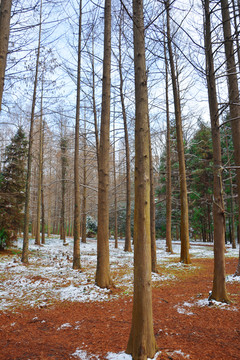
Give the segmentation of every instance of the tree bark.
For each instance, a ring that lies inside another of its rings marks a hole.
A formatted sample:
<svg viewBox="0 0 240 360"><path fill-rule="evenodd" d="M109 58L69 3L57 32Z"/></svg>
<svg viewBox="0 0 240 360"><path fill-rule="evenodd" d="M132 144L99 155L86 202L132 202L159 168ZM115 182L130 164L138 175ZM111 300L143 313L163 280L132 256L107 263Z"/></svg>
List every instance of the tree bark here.
<svg viewBox="0 0 240 360"><path fill-rule="evenodd" d="M33 95L31 112L30 127L29 135L28 158L27 170L26 183L25 208L24 219L24 226L23 247L21 261L24 263L28 263L28 259L29 237L29 217L30 195L31 172L32 166L32 156L33 134L35 108L37 88L38 79L39 65L39 61L41 45L41 40L42 18L42 0L41 0L40 7L39 35L38 40L38 45L36 63Z"/></svg>
<svg viewBox="0 0 240 360"><path fill-rule="evenodd" d="M41 217L42 221L41 220L42 230L42 236L41 243L44 244L45 244L45 215L44 190L44 169L44 139L45 121L43 121L42 138L42 165L41 172L42 170L41 181L41 205L42 213Z"/></svg>
<svg viewBox="0 0 240 360"><path fill-rule="evenodd" d="M61 240L63 240L64 245L66 242L66 238L65 219L65 207L66 187L66 183L65 185L67 159L66 156L67 145L67 141L66 137L62 134L60 142L61 152L61 163L62 167L61 192L62 199L61 204L61 218L60 222L61 234Z"/></svg>
<svg viewBox="0 0 240 360"><path fill-rule="evenodd" d="M87 242L86 237L86 223L87 201L87 187L86 189L87 181L87 157L86 159L87 153L87 142L86 135L87 137L86 128L86 114L84 117L84 129L83 148L83 190L82 209L82 243L86 243Z"/></svg>
<svg viewBox="0 0 240 360"><path fill-rule="evenodd" d="M133 17L134 39L134 56L135 78L135 202L134 225L134 289L132 319L132 325L127 347L127 353L131 354L134 360L145 360L154 357L156 350L156 343L153 330L152 303L151 270L151 242L150 219L150 159L148 107L147 79L146 74L145 51L144 31L143 8L143 4L142 0L133 0Z"/></svg>
<svg viewBox="0 0 240 360"><path fill-rule="evenodd" d="M167 127L166 150L166 159L167 157L166 166L166 251L170 253L173 253L172 245L171 224L171 213L172 209L171 200L171 152L170 129L170 116L169 112L168 83L168 64L166 46L165 39L165 35L164 37L164 46L165 68L165 83L166 105L166 113Z"/></svg>
<svg viewBox="0 0 240 360"><path fill-rule="evenodd" d="M234 249L236 249L235 229L235 225L234 206L234 196L233 189L232 172L230 168L229 172L230 190L231 197L230 202L230 206L231 212L230 216L231 220L231 229L230 227L231 237L232 241L231 241L233 250ZM229 148L228 143L227 134L225 131L225 139L227 154L227 158L229 166L231 166L230 161Z"/></svg>
<svg viewBox="0 0 240 360"><path fill-rule="evenodd" d="M224 42L225 52L227 68L228 88L229 96L229 103L231 123L232 135L234 150L234 156L235 164L237 167L236 171L237 177L236 176L237 183L238 201L239 219L240 217L240 140L240 112L239 103L240 103L236 65L234 56L233 37L232 39L230 18L228 0L221 0L222 24L223 24ZM239 258L239 264L240 262L240 256Z"/></svg>
<svg viewBox="0 0 240 360"><path fill-rule="evenodd" d="M122 33L122 29L123 13L121 9L119 33L119 59L118 63L119 67L120 85L120 94L121 100L122 112L124 127L125 144L126 164L126 214L125 237L125 243L124 252L132 252L131 243L131 185L130 162L130 157L129 140L128 133L127 118L124 97L123 88L124 80L123 82L122 65L122 49L121 45Z"/></svg>
<svg viewBox="0 0 240 360"><path fill-rule="evenodd" d="M219 125L219 117L217 97L215 77L212 48L211 37L211 29L209 5L209 0L205 0L204 4L205 20L205 41L206 63L206 70L208 90L209 107L211 120L212 143L213 143L214 180L213 195L214 195L213 208L214 234L214 274L212 294L211 294L210 298L218 301L228 302L228 296L226 291L225 276L225 258L224 254L225 246L225 217L223 197L222 176L221 147Z"/></svg>
<svg viewBox="0 0 240 360"><path fill-rule="evenodd" d="M151 241L151 254L152 272L157 272L157 265L156 246L156 232L155 230L156 226L155 205L155 195L154 178L153 169L152 150L151 146L150 129L150 123L149 126L149 153L150 165L149 163L150 169L150 221Z"/></svg>
<svg viewBox="0 0 240 360"><path fill-rule="evenodd" d="M9 39L10 30L11 8L12 4L12 0L1 0L0 5L0 110L1 112L2 104L2 99L4 87L5 72L8 49Z"/></svg>
<svg viewBox="0 0 240 360"><path fill-rule="evenodd" d="M111 79L110 75L111 65L111 0L105 0L104 23L104 48L103 71L102 94L101 128L100 131L99 163L98 174L98 221L97 244L97 258L96 281L96 285L102 288L107 288L111 285L109 258L109 141L110 119L110 95Z"/></svg>
<svg viewBox="0 0 240 360"><path fill-rule="evenodd" d="M42 166L43 154L42 156L43 148L43 134L42 130L43 118L43 82L42 80L41 100L41 112L39 120L39 148L38 169L38 181L37 202L37 226L36 231L35 244L40 245L41 241L40 237L40 233L41 229L40 230L41 220L41 209L42 181Z"/></svg>
<svg viewBox="0 0 240 360"><path fill-rule="evenodd" d="M79 132L80 110L80 91L81 69L81 34L82 28L81 30L82 24L82 0L80 0L79 7L79 18L78 41L78 54L77 77L77 87L76 110L75 135L75 142L74 165L74 240L73 263L73 269L81 269L80 260L80 191L79 168L79 160L80 162L79 153Z"/></svg>
<svg viewBox="0 0 240 360"><path fill-rule="evenodd" d="M114 111L113 130L113 168L114 186L114 234L115 244L115 248L118 248L118 231L117 206L117 187L116 170L115 151L115 129L115 103L114 105Z"/></svg>
<svg viewBox="0 0 240 360"><path fill-rule="evenodd" d="M180 188L181 215L181 225L180 229L181 247L181 252L180 261L186 264L191 263L190 259L189 250L189 229L188 210L187 187L186 178L185 161L184 148L182 126L181 111L180 100L180 96L177 81L172 50L172 44L170 32L170 9L169 0L167 0L165 4L167 13L167 32L168 48L171 71L172 84L174 99L175 117L176 123L177 145L178 156L179 164Z"/></svg>

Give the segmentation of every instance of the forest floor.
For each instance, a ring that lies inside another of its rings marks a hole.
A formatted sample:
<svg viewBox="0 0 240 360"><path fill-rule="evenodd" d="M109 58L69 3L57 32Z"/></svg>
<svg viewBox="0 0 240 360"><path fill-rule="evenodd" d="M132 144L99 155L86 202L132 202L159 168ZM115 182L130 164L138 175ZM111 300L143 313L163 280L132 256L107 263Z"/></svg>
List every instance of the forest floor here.
<svg viewBox="0 0 240 360"><path fill-rule="evenodd" d="M30 244L30 265L21 265L19 249L0 253L0 360L88 360L92 359L125 360L131 359L125 352L131 325L133 254L126 254L123 250L123 242L119 242L119 249L114 249L114 243L110 241L111 273L116 287L109 290L100 290L94 284L96 249L96 241L90 240L87 245L81 244L81 255L82 271L71 270L71 239L65 248L58 239L48 239L47 245L40 247ZM225 360L240 359L240 277L233 277L238 262L238 250L233 250L227 245L226 256L227 290L231 301L230 305L208 301L208 294L212 287L213 269L213 252L211 244L193 243L190 251L193 264L187 266L179 263L179 244L174 242L174 255L165 254L165 241L157 241L158 274L153 274L153 306L154 328L158 349L155 360L178 359L200 360L211 359Z"/></svg>

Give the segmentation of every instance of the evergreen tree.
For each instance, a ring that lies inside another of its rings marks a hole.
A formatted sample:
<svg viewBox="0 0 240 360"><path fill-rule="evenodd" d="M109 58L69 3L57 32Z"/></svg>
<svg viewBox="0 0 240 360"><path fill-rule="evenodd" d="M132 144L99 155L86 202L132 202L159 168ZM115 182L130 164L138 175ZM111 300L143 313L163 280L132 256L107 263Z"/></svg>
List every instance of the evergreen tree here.
<svg viewBox="0 0 240 360"><path fill-rule="evenodd" d="M213 240L212 217L213 179L213 155L212 150L211 129L199 121L198 128L190 142L187 152L187 163L189 175L189 179L190 193L189 197L190 201L190 211L189 211L191 226L196 237L202 237L203 241Z"/></svg>
<svg viewBox="0 0 240 360"><path fill-rule="evenodd" d="M11 237L12 236L16 237L17 231L21 228L23 221L23 208L25 197L26 171L27 141L23 129L20 127L15 135L12 139L10 144L5 148L4 165L0 179L0 230L5 229L8 234L8 245Z"/></svg>

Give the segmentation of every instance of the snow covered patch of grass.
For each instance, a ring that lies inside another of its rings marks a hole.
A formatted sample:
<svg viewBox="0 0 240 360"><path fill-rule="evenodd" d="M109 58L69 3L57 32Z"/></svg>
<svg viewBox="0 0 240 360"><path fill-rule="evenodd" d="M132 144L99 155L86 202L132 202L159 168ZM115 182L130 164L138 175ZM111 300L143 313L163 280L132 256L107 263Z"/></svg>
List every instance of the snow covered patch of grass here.
<svg viewBox="0 0 240 360"><path fill-rule="evenodd" d="M67 238L68 246L63 246L63 241L59 239L59 236L53 236L50 238L46 238L46 244L39 246L34 244L35 240L30 238L29 247L29 264L24 266L21 262L21 257L22 239L19 238L16 250L12 256L9 252L0 256L0 310L4 310L11 309L18 306L45 307L56 302L63 301L75 301L79 302L96 301L107 301L122 294L129 295L133 294L133 252L124 252L124 240L119 240L118 247L116 250L114 240L110 240L109 244L110 254L110 268L112 279L115 285L120 291L116 292L98 288L95 284L95 277L97 262L97 241L94 239L88 240L86 244L81 243L80 249L82 270L72 270L73 254L73 239ZM174 254L166 253L166 244L165 240L156 240L157 252L157 260L160 271L159 274L152 273L153 286L157 286L163 282L176 280L181 276L188 276L189 271L194 271L195 267L191 265L187 266L179 262L180 242L173 242L173 248ZM190 248L191 256L207 257L209 253L212 253L212 246L205 246L195 243ZM231 256L238 256L238 250L227 247L227 253ZM229 277L228 281L240 281L239 277L233 278Z"/></svg>
<svg viewBox="0 0 240 360"><path fill-rule="evenodd" d="M107 360L131 360L132 358L132 356L125 353L124 352L116 353L109 352L106 357ZM175 354L181 355L182 357L186 359L190 358L190 356L186 354L185 354L180 350L174 350L176 351L166 353L170 356L169 358ZM156 360L162 352L160 351L158 352L157 352L152 360ZM150 360L150 358L147 359Z"/></svg>
<svg viewBox="0 0 240 360"><path fill-rule="evenodd" d="M239 282L240 284L240 276L229 275L226 277L226 281L229 283Z"/></svg>
<svg viewBox="0 0 240 360"><path fill-rule="evenodd" d="M64 324L63 324L57 329L58 331L61 330L73 327L70 325L72 324L66 323Z"/></svg>
<svg viewBox="0 0 240 360"><path fill-rule="evenodd" d="M172 352L171 355L177 354L182 356L183 357L187 359L188 358L190 358L190 355L186 354L180 350L176 350Z"/></svg>
<svg viewBox="0 0 240 360"><path fill-rule="evenodd" d="M61 300L76 301L82 302L89 301L101 301L108 300L109 298L110 290L106 289L102 289L94 285L89 285L77 287L72 285L71 285L67 287L59 290Z"/></svg>
<svg viewBox="0 0 240 360"><path fill-rule="evenodd" d="M162 275L154 273L152 273L152 281L155 282L159 281L160 282L172 280L176 279L177 278L173 275L172 274Z"/></svg>
<svg viewBox="0 0 240 360"><path fill-rule="evenodd" d="M204 299L194 300L191 302L185 302L181 305L182 304L179 304L175 306L177 309L178 313L188 315L194 315L194 312L189 311L189 308L194 307L213 307L221 309L233 311L237 311L237 308L233 306L230 304L213 300L210 300L206 298Z"/></svg>
<svg viewBox="0 0 240 360"><path fill-rule="evenodd" d="M91 354L89 354L85 351L80 349L78 349L71 355L81 360L87 360L95 358L93 359L99 359L99 357L95 355Z"/></svg>
<svg viewBox="0 0 240 360"><path fill-rule="evenodd" d="M107 360L131 360L132 358L132 356L125 353L124 352L116 353L109 352L106 357Z"/></svg>

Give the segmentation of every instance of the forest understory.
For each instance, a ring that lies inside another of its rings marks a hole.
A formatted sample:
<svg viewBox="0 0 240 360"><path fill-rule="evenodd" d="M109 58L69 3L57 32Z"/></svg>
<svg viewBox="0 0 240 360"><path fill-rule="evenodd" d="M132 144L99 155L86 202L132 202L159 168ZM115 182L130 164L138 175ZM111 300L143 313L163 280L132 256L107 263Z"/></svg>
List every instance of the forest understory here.
<svg viewBox="0 0 240 360"><path fill-rule="evenodd" d="M123 242L119 241L119 248L114 250L114 242L110 240L111 272L115 287L108 290L101 290L94 285L96 249L96 241L92 240L81 246L82 271L76 271L71 268L71 239L69 245L64 247L59 239L54 238L47 241L47 245L39 247L32 244L30 248L30 265L22 265L20 261L20 252L18 248L0 253L0 360L64 360L77 359L86 360L90 359L127 360L132 358L125 354L131 323L133 254L123 252ZM174 242L174 254L170 255L165 253L165 242L157 240L158 274L152 274L153 288L153 308L154 330L159 350L154 359L184 359L197 360L214 359L223 360L240 359L240 336L239 321L240 299L239 284L240 278L231 276L236 271L238 250L231 250L230 245L226 247L227 290L231 300L231 304L224 304L208 301L208 293L212 289L213 269L213 250L211 244L192 243L190 249L192 264L187 266L179 263L179 244Z"/></svg>

